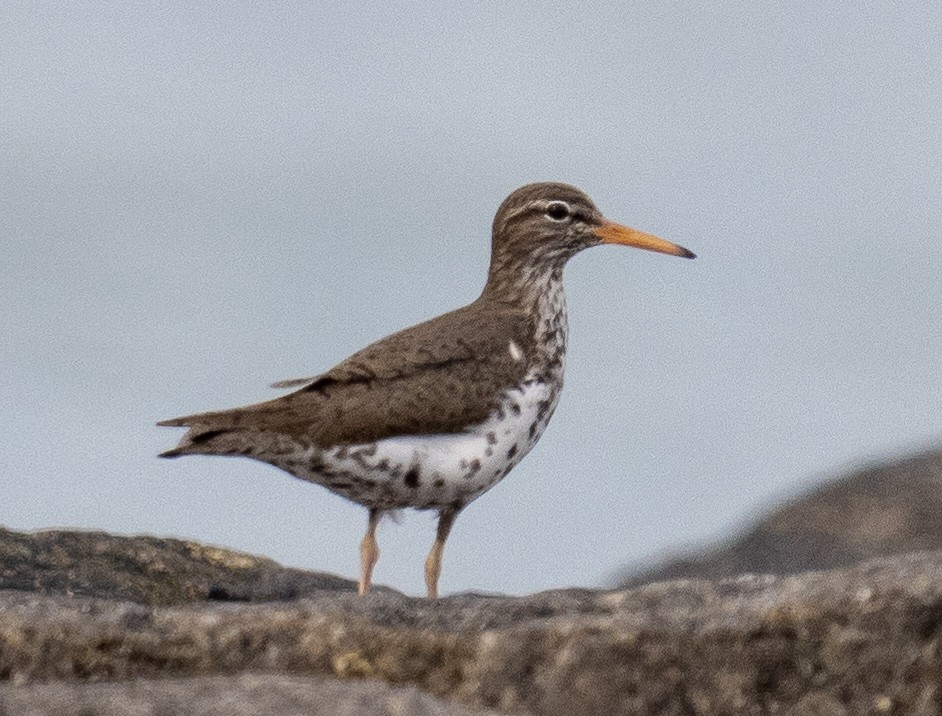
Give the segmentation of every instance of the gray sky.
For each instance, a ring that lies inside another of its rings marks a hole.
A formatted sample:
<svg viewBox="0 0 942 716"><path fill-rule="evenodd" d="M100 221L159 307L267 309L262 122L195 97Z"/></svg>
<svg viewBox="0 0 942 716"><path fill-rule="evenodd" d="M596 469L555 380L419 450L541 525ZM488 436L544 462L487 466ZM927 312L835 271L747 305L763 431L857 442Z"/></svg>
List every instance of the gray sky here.
<svg viewBox="0 0 942 716"><path fill-rule="evenodd" d="M919 3L819 4L687 3L507 4L157 3L8 3L0 29L0 344L2 524L19 529L67 526L190 538L270 556L287 564L355 576L366 511L258 462L227 459L156 460L180 432L153 427L157 419L270 398L269 381L320 372L379 336L473 300L484 283L492 215L507 192L532 180L561 180L582 186L609 217L685 245L701 256L694 263L611 246L577 256L566 271L571 330L566 392L544 439L509 477L464 511L449 542L441 588L525 592L557 586L598 584L620 566L673 548L720 536L762 507L834 471L936 442L942 433L942 54L940 5ZM406 513L401 524L383 523L377 581L422 594L422 561L435 533L430 513Z"/></svg>

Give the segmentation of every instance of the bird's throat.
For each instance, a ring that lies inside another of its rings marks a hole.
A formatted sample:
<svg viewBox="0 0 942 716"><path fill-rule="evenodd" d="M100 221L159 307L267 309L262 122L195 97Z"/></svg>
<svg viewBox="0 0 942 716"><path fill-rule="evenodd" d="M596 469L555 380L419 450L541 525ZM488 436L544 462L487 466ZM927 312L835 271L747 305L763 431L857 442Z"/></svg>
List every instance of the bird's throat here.
<svg viewBox="0 0 942 716"><path fill-rule="evenodd" d="M534 291L530 305L530 310L533 322L536 370L543 374L547 381L557 385L561 390L565 366L565 359L568 337L568 321L561 269L546 276L544 282L533 286Z"/></svg>

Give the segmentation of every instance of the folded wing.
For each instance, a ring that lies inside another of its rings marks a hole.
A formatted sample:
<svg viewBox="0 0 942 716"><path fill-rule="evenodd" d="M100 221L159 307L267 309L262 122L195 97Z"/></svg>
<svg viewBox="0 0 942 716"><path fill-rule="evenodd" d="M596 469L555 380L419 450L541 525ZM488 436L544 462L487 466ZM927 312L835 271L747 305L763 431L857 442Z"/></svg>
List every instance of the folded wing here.
<svg viewBox="0 0 942 716"><path fill-rule="evenodd" d="M478 302L389 336L363 349L328 371L312 378L282 381L277 387L301 387L293 393L271 400L239 408L191 415L164 421L158 425L190 427L178 446L162 455L169 457L193 453L239 453L240 436L273 433L320 447L367 442L398 435L454 433L485 420L496 407L504 389L519 384L526 373L528 338L533 333L528 315L518 312L481 312ZM512 337L515 350L508 350L508 336Z"/></svg>

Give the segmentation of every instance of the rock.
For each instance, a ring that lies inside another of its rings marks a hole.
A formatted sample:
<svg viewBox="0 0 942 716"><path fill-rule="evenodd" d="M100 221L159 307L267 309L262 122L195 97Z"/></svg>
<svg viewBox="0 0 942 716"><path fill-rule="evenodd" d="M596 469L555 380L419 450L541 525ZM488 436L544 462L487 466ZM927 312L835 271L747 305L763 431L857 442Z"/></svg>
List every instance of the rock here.
<svg viewBox="0 0 942 716"><path fill-rule="evenodd" d="M125 537L98 532L58 531L19 533L0 527L0 588L30 591L42 594L63 594L101 597L154 605L186 604L196 601L237 601L252 602L294 599L323 590L355 591L356 583L333 575L286 568L271 560L233 551L181 540L143 536Z"/></svg>
<svg viewBox="0 0 942 716"><path fill-rule="evenodd" d="M118 682L56 683L0 688L0 714L55 714L59 716L151 716L155 714L202 716L256 716L260 714L276 714L280 716L486 716L495 712L447 703L411 687L397 688L382 683L365 681L351 682L324 678L248 673L242 675L122 681Z"/></svg>
<svg viewBox="0 0 942 716"><path fill-rule="evenodd" d="M746 573L791 574L809 570L848 566L872 558L922 550L942 548L942 451L934 451L896 462L872 466L832 481L769 512L741 535L710 549L668 559L652 567L629 570L618 580L623 587L670 579L697 577L720 578Z"/></svg>
<svg viewBox="0 0 942 716"><path fill-rule="evenodd" d="M322 698L333 712L357 713L364 700L376 699L376 713L466 713L489 709L507 713L573 714L880 713L935 714L942 708L942 552L924 552L873 561L845 569L788 576L664 582L628 590L561 590L517 598L468 594L431 602L385 590L360 598L348 590L315 589L295 601L217 603L198 595L190 604L52 594L49 579L40 591L0 591L0 704L1 713L98 713L116 702L127 713L227 713L239 694L251 712L302 709ZM130 553L138 538L127 538Z"/></svg>

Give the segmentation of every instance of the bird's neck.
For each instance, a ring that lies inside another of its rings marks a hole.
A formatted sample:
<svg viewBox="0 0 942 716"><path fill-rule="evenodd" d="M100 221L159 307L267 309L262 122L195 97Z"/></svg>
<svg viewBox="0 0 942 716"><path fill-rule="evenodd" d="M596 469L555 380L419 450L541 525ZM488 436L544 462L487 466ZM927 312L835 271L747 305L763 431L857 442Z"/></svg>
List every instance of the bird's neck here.
<svg viewBox="0 0 942 716"><path fill-rule="evenodd" d="M524 312L531 320L534 351L530 371L551 382L561 385L565 366L565 355L568 337L568 323L563 282L563 265L545 265L523 264L514 266L502 265L495 267L492 261L490 276L482 297Z"/></svg>
<svg viewBox="0 0 942 716"><path fill-rule="evenodd" d="M555 384L561 389L565 367L565 359L568 337L568 322L564 289L562 278L562 268L542 286L533 310L534 329L534 342L537 358L535 369L543 374L547 380Z"/></svg>

